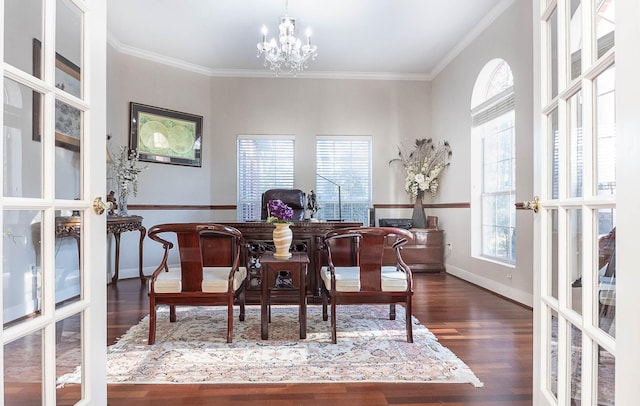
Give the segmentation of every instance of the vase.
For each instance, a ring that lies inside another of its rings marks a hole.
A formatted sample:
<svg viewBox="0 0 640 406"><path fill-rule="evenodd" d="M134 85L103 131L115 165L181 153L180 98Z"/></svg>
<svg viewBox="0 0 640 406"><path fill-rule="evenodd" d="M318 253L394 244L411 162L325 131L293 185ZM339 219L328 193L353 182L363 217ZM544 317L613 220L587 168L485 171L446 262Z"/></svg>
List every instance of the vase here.
<svg viewBox="0 0 640 406"><path fill-rule="evenodd" d="M412 228L427 228L427 220L423 206L423 192L419 192L415 200L412 217Z"/></svg>
<svg viewBox="0 0 640 406"><path fill-rule="evenodd" d="M120 185L119 190L117 206L118 204L118 215L121 216L128 216L128 209L127 207L129 191L128 190L128 185Z"/></svg>
<svg viewBox="0 0 640 406"><path fill-rule="evenodd" d="M290 248L293 237L293 233L290 227L290 223L275 223L275 228L273 232L273 240L276 250L273 257L280 259L287 259L291 257Z"/></svg>

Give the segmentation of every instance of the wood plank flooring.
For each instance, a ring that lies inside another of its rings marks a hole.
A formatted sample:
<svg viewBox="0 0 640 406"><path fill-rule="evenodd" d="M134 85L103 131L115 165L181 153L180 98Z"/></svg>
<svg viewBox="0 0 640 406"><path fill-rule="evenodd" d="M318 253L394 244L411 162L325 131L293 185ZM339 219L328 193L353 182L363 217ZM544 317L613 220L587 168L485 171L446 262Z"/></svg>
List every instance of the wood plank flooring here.
<svg viewBox="0 0 640 406"><path fill-rule="evenodd" d="M469 384L401 384L379 383L338 384L174 385L108 385L108 399L109 405L277 405L347 405L351 406L404 405L454 405L529 406L532 402L532 311L454 277L442 274L415 274L414 315L434 333L442 344L450 349L470 367L484 384L483 388L475 388ZM108 286L108 345L112 344L132 326L148 313L148 300L144 286L136 279L129 279ZM5 405L39 405L39 385L21 385L17 388L5 385L5 398ZM78 385L68 385L57 392L58 404L73 404L79 397Z"/></svg>
<svg viewBox="0 0 640 406"><path fill-rule="evenodd" d="M389 405L503 405L507 406L532 405L532 311L454 277L443 274L415 274L414 315L434 333L442 344L450 349L470 367L484 384L483 388L475 388L469 384L393 384L385 383L351 384L164 385L108 385L109 405L156 405L160 402L171 405L332 405L366 406ZM149 312L146 295L138 280L125 280L109 286L108 313L108 340L110 344Z"/></svg>

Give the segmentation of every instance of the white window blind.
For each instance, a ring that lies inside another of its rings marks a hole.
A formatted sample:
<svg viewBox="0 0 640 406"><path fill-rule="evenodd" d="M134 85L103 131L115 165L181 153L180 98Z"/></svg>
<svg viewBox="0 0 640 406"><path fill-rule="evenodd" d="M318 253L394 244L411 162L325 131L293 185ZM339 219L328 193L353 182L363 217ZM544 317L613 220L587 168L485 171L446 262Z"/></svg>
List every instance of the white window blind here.
<svg viewBox="0 0 640 406"><path fill-rule="evenodd" d="M274 188L294 188L294 136L238 136L237 145L237 162L238 208L237 213L239 221L259 220L261 213L261 196L264 191Z"/></svg>
<svg viewBox="0 0 640 406"><path fill-rule="evenodd" d="M368 225L368 209L372 206L371 195L371 178L372 142L370 136L316 136L316 174L316 191L319 208L318 217L322 220L331 220L340 219L340 213L343 221L356 221Z"/></svg>

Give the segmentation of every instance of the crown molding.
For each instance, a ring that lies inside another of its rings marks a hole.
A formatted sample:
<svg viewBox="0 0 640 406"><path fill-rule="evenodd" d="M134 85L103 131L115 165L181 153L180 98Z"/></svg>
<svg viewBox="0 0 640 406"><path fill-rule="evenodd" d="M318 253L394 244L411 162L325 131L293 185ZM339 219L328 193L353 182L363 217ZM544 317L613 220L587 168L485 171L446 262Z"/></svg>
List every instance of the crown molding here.
<svg viewBox="0 0 640 406"><path fill-rule="evenodd" d="M268 78L276 78L275 73L266 69L262 70L232 69L213 69L199 65L185 62L176 58L170 57L129 46L120 42L110 31L107 35L107 42L119 53L165 65L187 71L212 77ZM295 78L316 79L340 79L363 80L384 80L427 81L431 81L431 75L427 74L409 74L382 72L359 72L315 71L314 70L301 72L296 75L284 75L276 77L279 79L291 79Z"/></svg>
<svg viewBox="0 0 640 406"><path fill-rule="evenodd" d="M433 70L430 74L431 78L435 78L443 70L467 47L484 31L501 15L513 4L515 0L503 0L490 11L467 36L454 47Z"/></svg>

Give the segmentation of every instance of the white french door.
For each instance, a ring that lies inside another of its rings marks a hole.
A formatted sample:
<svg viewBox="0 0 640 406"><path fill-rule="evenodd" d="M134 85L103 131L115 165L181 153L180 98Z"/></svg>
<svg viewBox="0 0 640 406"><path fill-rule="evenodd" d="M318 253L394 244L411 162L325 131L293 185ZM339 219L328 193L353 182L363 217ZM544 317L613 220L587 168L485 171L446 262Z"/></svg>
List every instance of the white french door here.
<svg viewBox="0 0 640 406"><path fill-rule="evenodd" d="M67 385L64 390L64 403L106 405L106 215L95 214L93 207L94 197L105 197L106 145L106 2L99 0L0 0L0 10L3 26L0 48L3 55L2 74L4 91L2 123L3 141L0 145L0 171L3 181L0 209L2 276L0 284L2 295L0 369L2 380L0 404L59 404L61 378L75 372L81 379L80 385ZM65 226L70 219L80 226Z"/></svg>
<svg viewBox="0 0 640 406"><path fill-rule="evenodd" d="M540 209L535 221L536 238L534 271L535 297L534 320L534 405L631 405L638 396L631 379L637 368L640 337L637 314L640 304L638 292L640 278L635 266L638 193L637 182L628 173L640 174L638 144L640 102L637 97L640 65L637 48L640 12L637 0L535 0L534 5L534 28L536 71L536 156L536 194L540 196Z"/></svg>

